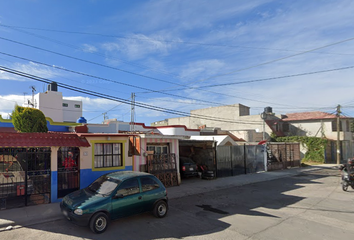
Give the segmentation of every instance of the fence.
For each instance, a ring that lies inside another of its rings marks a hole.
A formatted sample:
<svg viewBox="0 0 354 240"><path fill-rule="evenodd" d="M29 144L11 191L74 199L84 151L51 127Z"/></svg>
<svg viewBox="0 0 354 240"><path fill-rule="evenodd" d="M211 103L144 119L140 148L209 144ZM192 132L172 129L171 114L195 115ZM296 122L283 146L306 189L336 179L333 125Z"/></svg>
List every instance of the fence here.
<svg viewBox="0 0 354 240"><path fill-rule="evenodd" d="M0 209L5 209L31 205L35 205L50 202L51 176L50 168L51 152L50 148L0 148Z"/></svg>
<svg viewBox="0 0 354 240"><path fill-rule="evenodd" d="M290 167L299 167L301 162L300 147L300 143L267 143L267 150L264 145L254 145L232 146L221 146L217 147L217 177L225 177L256 172L265 170L264 161L265 153L267 157L267 170L269 171L289 168Z"/></svg>
<svg viewBox="0 0 354 240"><path fill-rule="evenodd" d="M233 176L243 174L256 172L265 170L264 161L264 145L258 145L254 146L250 145L244 145L242 146L221 146L217 147L217 177L222 177Z"/></svg>
<svg viewBox="0 0 354 240"><path fill-rule="evenodd" d="M300 143L273 143L273 142L267 144L268 167L268 171L284 169L291 167L300 167L301 163L300 147Z"/></svg>
<svg viewBox="0 0 354 240"><path fill-rule="evenodd" d="M148 154L147 159L147 171L152 174L159 178L162 183L167 187L174 186L178 185L177 168L177 166L175 154Z"/></svg>

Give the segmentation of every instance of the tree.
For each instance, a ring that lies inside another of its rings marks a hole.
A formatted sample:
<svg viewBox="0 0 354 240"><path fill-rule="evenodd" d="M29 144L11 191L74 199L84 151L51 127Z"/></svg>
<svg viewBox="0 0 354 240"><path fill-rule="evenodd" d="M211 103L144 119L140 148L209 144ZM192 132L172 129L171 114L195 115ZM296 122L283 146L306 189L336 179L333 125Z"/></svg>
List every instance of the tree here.
<svg viewBox="0 0 354 240"><path fill-rule="evenodd" d="M40 110L32 108L25 107L21 107L17 105L12 113L12 121L14 126L17 131L22 132L46 132L48 131L47 124L45 117L45 115Z"/></svg>

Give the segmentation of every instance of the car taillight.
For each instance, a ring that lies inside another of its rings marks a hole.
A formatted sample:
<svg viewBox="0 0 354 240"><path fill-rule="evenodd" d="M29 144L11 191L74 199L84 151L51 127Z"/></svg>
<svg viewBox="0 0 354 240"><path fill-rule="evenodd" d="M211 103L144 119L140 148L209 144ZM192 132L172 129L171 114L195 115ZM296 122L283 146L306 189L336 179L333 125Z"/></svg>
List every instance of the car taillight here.
<svg viewBox="0 0 354 240"><path fill-rule="evenodd" d="M185 171L186 169L186 167L184 166L182 166L182 171Z"/></svg>

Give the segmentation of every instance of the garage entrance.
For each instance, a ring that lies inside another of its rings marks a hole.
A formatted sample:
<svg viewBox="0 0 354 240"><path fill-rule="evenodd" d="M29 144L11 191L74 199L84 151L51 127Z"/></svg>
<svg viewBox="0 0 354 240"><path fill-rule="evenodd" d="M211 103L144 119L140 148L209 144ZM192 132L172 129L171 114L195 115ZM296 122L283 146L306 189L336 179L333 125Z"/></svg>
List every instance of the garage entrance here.
<svg viewBox="0 0 354 240"><path fill-rule="evenodd" d="M188 158L194 162L197 166L199 172L207 179L212 179L216 177L216 145L214 141L208 140L179 140L179 150L180 158ZM181 172L181 165L180 170Z"/></svg>

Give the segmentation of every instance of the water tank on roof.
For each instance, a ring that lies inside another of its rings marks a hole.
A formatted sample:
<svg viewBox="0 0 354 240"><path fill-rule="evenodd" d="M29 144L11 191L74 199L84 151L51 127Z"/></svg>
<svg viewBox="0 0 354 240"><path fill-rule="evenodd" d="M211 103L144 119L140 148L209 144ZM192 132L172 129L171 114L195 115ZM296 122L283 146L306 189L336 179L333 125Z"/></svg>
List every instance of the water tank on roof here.
<svg viewBox="0 0 354 240"><path fill-rule="evenodd" d="M77 123L87 123L87 120L83 117L79 117L81 118L77 119Z"/></svg>
<svg viewBox="0 0 354 240"><path fill-rule="evenodd" d="M268 107L270 106L264 108L264 112L268 114L272 113L272 107Z"/></svg>
<svg viewBox="0 0 354 240"><path fill-rule="evenodd" d="M46 90L51 91L57 92L58 87L56 82L53 82L48 85L48 89Z"/></svg>

